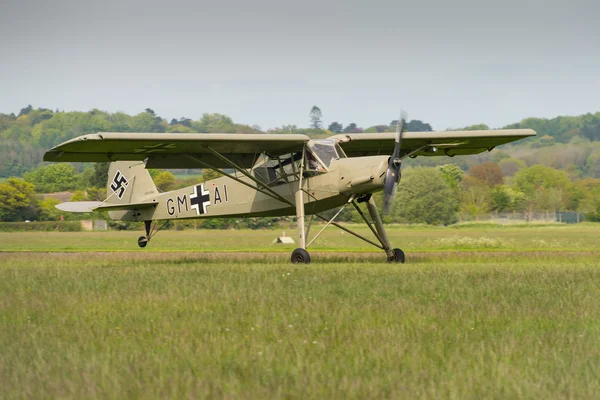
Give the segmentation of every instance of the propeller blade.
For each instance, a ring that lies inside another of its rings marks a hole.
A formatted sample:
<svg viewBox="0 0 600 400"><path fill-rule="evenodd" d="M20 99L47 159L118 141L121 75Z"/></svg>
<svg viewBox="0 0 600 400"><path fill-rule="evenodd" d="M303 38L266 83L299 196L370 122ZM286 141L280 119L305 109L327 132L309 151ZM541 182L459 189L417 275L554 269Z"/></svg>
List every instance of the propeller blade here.
<svg viewBox="0 0 600 400"><path fill-rule="evenodd" d="M384 183L384 198L383 211L386 216L389 212L395 197L396 188L400 179L401 158L400 160L401 145L404 127L406 116L406 112L402 111L399 120L397 121L397 125L394 150L392 155L389 160L388 166Z"/></svg>

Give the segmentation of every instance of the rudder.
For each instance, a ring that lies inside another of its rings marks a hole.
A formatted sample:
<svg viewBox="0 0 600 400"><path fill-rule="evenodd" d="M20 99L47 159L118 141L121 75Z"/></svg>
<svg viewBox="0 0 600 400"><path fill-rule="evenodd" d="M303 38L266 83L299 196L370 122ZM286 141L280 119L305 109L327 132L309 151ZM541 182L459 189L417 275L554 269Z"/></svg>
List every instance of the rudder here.
<svg viewBox="0 0 600 400"><path fill-rule="evenodd" d="M138 161L120 161L111 163L108 172L107 195L106 203L119 204L136 203L142 201L150 196L157 195L158 191L148 171L146 170L144 162Z"/></svg>

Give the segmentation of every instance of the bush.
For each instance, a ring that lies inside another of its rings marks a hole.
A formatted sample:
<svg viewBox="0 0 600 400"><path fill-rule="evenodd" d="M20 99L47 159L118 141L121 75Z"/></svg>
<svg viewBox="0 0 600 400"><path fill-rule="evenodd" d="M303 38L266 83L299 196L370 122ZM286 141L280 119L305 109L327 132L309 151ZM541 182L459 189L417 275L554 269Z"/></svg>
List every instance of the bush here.
<svg viewBox="0 0 600 400"><path fill-rule="evenodd" d="M63 232L78 232L82 230L80 221L45 221L41 222L37 222L4 222L0 223L0 232L13 232L36 231L48 232L52 231Z"/></svg>

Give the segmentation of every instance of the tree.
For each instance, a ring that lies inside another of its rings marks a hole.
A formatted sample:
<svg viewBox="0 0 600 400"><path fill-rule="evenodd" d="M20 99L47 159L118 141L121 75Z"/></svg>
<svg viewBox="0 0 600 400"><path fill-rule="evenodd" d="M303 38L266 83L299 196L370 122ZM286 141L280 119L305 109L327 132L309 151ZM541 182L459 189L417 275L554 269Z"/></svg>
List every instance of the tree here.
<svg viewBox="0 0 600 400"><path fill-rule="evenodd" d="M62 202L54 197L49 197L39 202L39 220L44 221L59 221L62 215L64 218L64 211L58 210L55 206ZM66 213L68 218L70 215L71 219L74 215L70 213Z"/></svg>
<svg viewBox="0 0 600 400"><path fill-rule="evenodd" d="M524 193L525 197L524 204L528 219L532 216L534 211L539 211L554 212L566 207L569 201L568 195L571 184L567 173L542 165L535 165L522 170L515 174L514 181L516 188Z"/></svg>
<svg viewBox="0 0 600 400"><path fill-rule="evenodd" d="M470 131L481 130L489 130L489 127L485 124L476 124L468 126L458 130Z"/></svg>
<svg viewBox="0 0 600 400"><path fill-rule="evenodd" d="M344 133L360 133L364 130L362 128L358 127L356 123L350 123L341 131Z"/></svg>
<svg viewBox="0 0 600 400"><path fill-rule="evenodd" d="M225 115L216 113L205 113L202 117L199 122L192 122L192 127L199 132L204 133L235 133L236 129L233 122L231 118Z"/></svg>
<svg viewBox="0 0 600 400"><path fill-rule="evenodd" d="M28 106L21 109L18 115L18 117L29 114L33 109L33 108L30 103Z"/></svg>
<svg viewBox="0 0 600 400"><path fill-rule="evenodd" d="M43 166L24 174L24 180L33 184L38 193L48 193L72 190L77 187L77 174L74 166L70 164L53 164L49 165Z"/></svg>
<svg viewBox="0 0 600 400"><path fill-rule="evenodd" d="M165 192L171 190L174 186L176 182L175 176L171 172L167 171L162 171L153 179L156 186L160 191Z"/></svg>
<svg viewBox="0 0 600 400"><path fill-rule="evenodd" d="M204 182L215 179L221 176L221 174L215 170L206 168L202 170L202 181Z"/></svg>
<svg viewBox="0 0 600 400"><path fill-rule="evenodd" d="M503 173L497 163L491 162L487 162L485 163L473 166L469 172L469 174L477 179L486 183L490 188L503 183L504 179Z"/></svg>
<svg viewBox="0 0 600 400"><path fill-rule="evenodd" d="M451 188L446 182L438 169L429 167L416 167L403 171L403 176L398 188L392 212L393 220L404 223L422 223L438 225L446 225L455 223L457 219L456 210L456 199Z"/></svg>
<svg viewBox="0 0 600 400"><path fill-rule="evenodd" d="M595 178L600 178L600 152L595 152L590 155L586 160L585 167L585 172L588 177Z"/></svg>
<svg viewBox="0 0 600 400"><path fill-rule="evenodd" d="M570 186L570 181L567 173L542 165L535 165L522 170L516 173L514 178L515 186L526 195L531 197L535 192L539 192L542 189L550 189L555 188L562 189L566 189Z"/></svg>
<svg viewBox="0 0 600 400"><path fill-rule="evenodd" d="M437 169L441 172L442 176L450 187L453 189L457 189L460 183L463 179L464 173L461 168L454 164L445 164L447 165L438 166Z"/></svg>
<svg viewBox="0 0 600 400"><path fill-rule="evenodd" d="M107 162L101 162L93 164L93 173L90 177L88 184L93 187L100 188L104 188L107 186L108 178L108 170L111 164Z"/></svg>
<svg viewBox="0 0 600 400"><path fill-rule="evenodd" d="M155 114L153 110L149 109L145 111L136 115L130 119L128 126L129 129L134 132L155 132L160 133L165 132L167 123L162 121L162 119Z"/></svg>
<svg viewBox="0 0 600 400"><path fill-rule="evenodd" d="M333 122L328 126L328 130L334 133L341 133L343 128L343 125L337 122Z"/></svg>
<svg viewBox="0 0 600 400"><path fill-rule="evenodd" d="M386 132L389 128L388 126L384 125L377 125L368 128L364 130L364 133L375 133L375 132L379 133Z"/></svg>
<svg viewBox="0 0 600 400"><path fill-rule="evenodd" d="M410 121L409 121L405 124L404 129L409 132L428 132L433 130L431 125L420 120L412 120ZM396 129L397 123L397 119L390 124L390 128Z"/></svg>
<svg viewBox="0 0 600 400"><path fill-rule="evenodd" d="M590 178L577 182L576 186L581 195L577 202L575 210L584 213L586 219L590 221L600 222L600 179L595 179Z"/></svg>
<svg viewBox="0 0 600 400"><path fill-rule="evenodd" d="M311 110L309 115L311 123L310 124L311 128L315 129L319 129L322 128L322 113L320 109L320 108L315 105L314 105Z"/></svg>
<svg viewBox="0 0 600 400"><path fill-rule="evenodd" d="M35 206L35 200L33 199L34 191L34 186L30 183L18 178L10 178L3 183L0 183L0 221L21 221L27 219L33 219L36 213Z"/></svg>
<svg viewBox="0 0 600 400"><path fill-rule="evenodd" d="M522 209L525 198L524 194L518 190L505 185L496 185L491 192L492 209L499 212L512 211L518 211Z"/></svg>
<svg viewBox="0 0 600 400"><path fill-rule="evenodd" d="M514 158L508 158L500 161L498 164L502 172L505 177L511 177L515 175L515 173L524 168L526 168L526 163L522 160Z"/></svg>
<svg viewBox="0 0 600 400"><path fill-rule="evenodd" d="M461 188L459 200L459 209L461 216L466 215L473 216L477 222L480 216L488 212L491 207L491 200L489 187L486 183L472 176L466 176L461 183Z"/></svg>
<svg viewBox="0 0 600 400"><path fill-rule="evenodd" d="M170 125L168 126L166 131L170 133L193 133L194 131L193 129L183 125L179 124L174 124L176 125Z"/></svg>

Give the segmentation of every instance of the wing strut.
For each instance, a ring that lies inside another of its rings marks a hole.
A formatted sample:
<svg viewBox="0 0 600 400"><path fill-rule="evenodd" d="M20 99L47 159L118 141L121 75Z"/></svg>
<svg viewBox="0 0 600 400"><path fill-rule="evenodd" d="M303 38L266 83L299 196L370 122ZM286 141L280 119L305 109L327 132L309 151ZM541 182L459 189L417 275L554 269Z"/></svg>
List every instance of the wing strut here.
<svg viewBox="0 0 600 400"><path fill-rule="evenodd" d="M246 171L235 164L217 152L209 148L209 150L213 151L216 157L220 159L237 171L242 173L257 184L255 186L237 177L218 168L216 168L208 164L189 154L184 155L193 160L205 168L213 169L226 176L244 185L249 187L277 200L281 201L290 205L294 205L292 203L277 193L268 188L265 184L254 177ZM259 185L263 186L264 188L259 187Z"/></svg>
<svg viewBox="0 0 600 400"><path fill-rule="evenodd" d="M249 173L244 169L238 166L230 160L225 157L215 150L210 147L207 147L208 150L220 160L227 164L232 168L238 171L256 183L258 188L259 184L262 188L272 194L270 196L275 198L290 205L294 205L292 203L267 186L266 184L257 179Z"/></svg>

